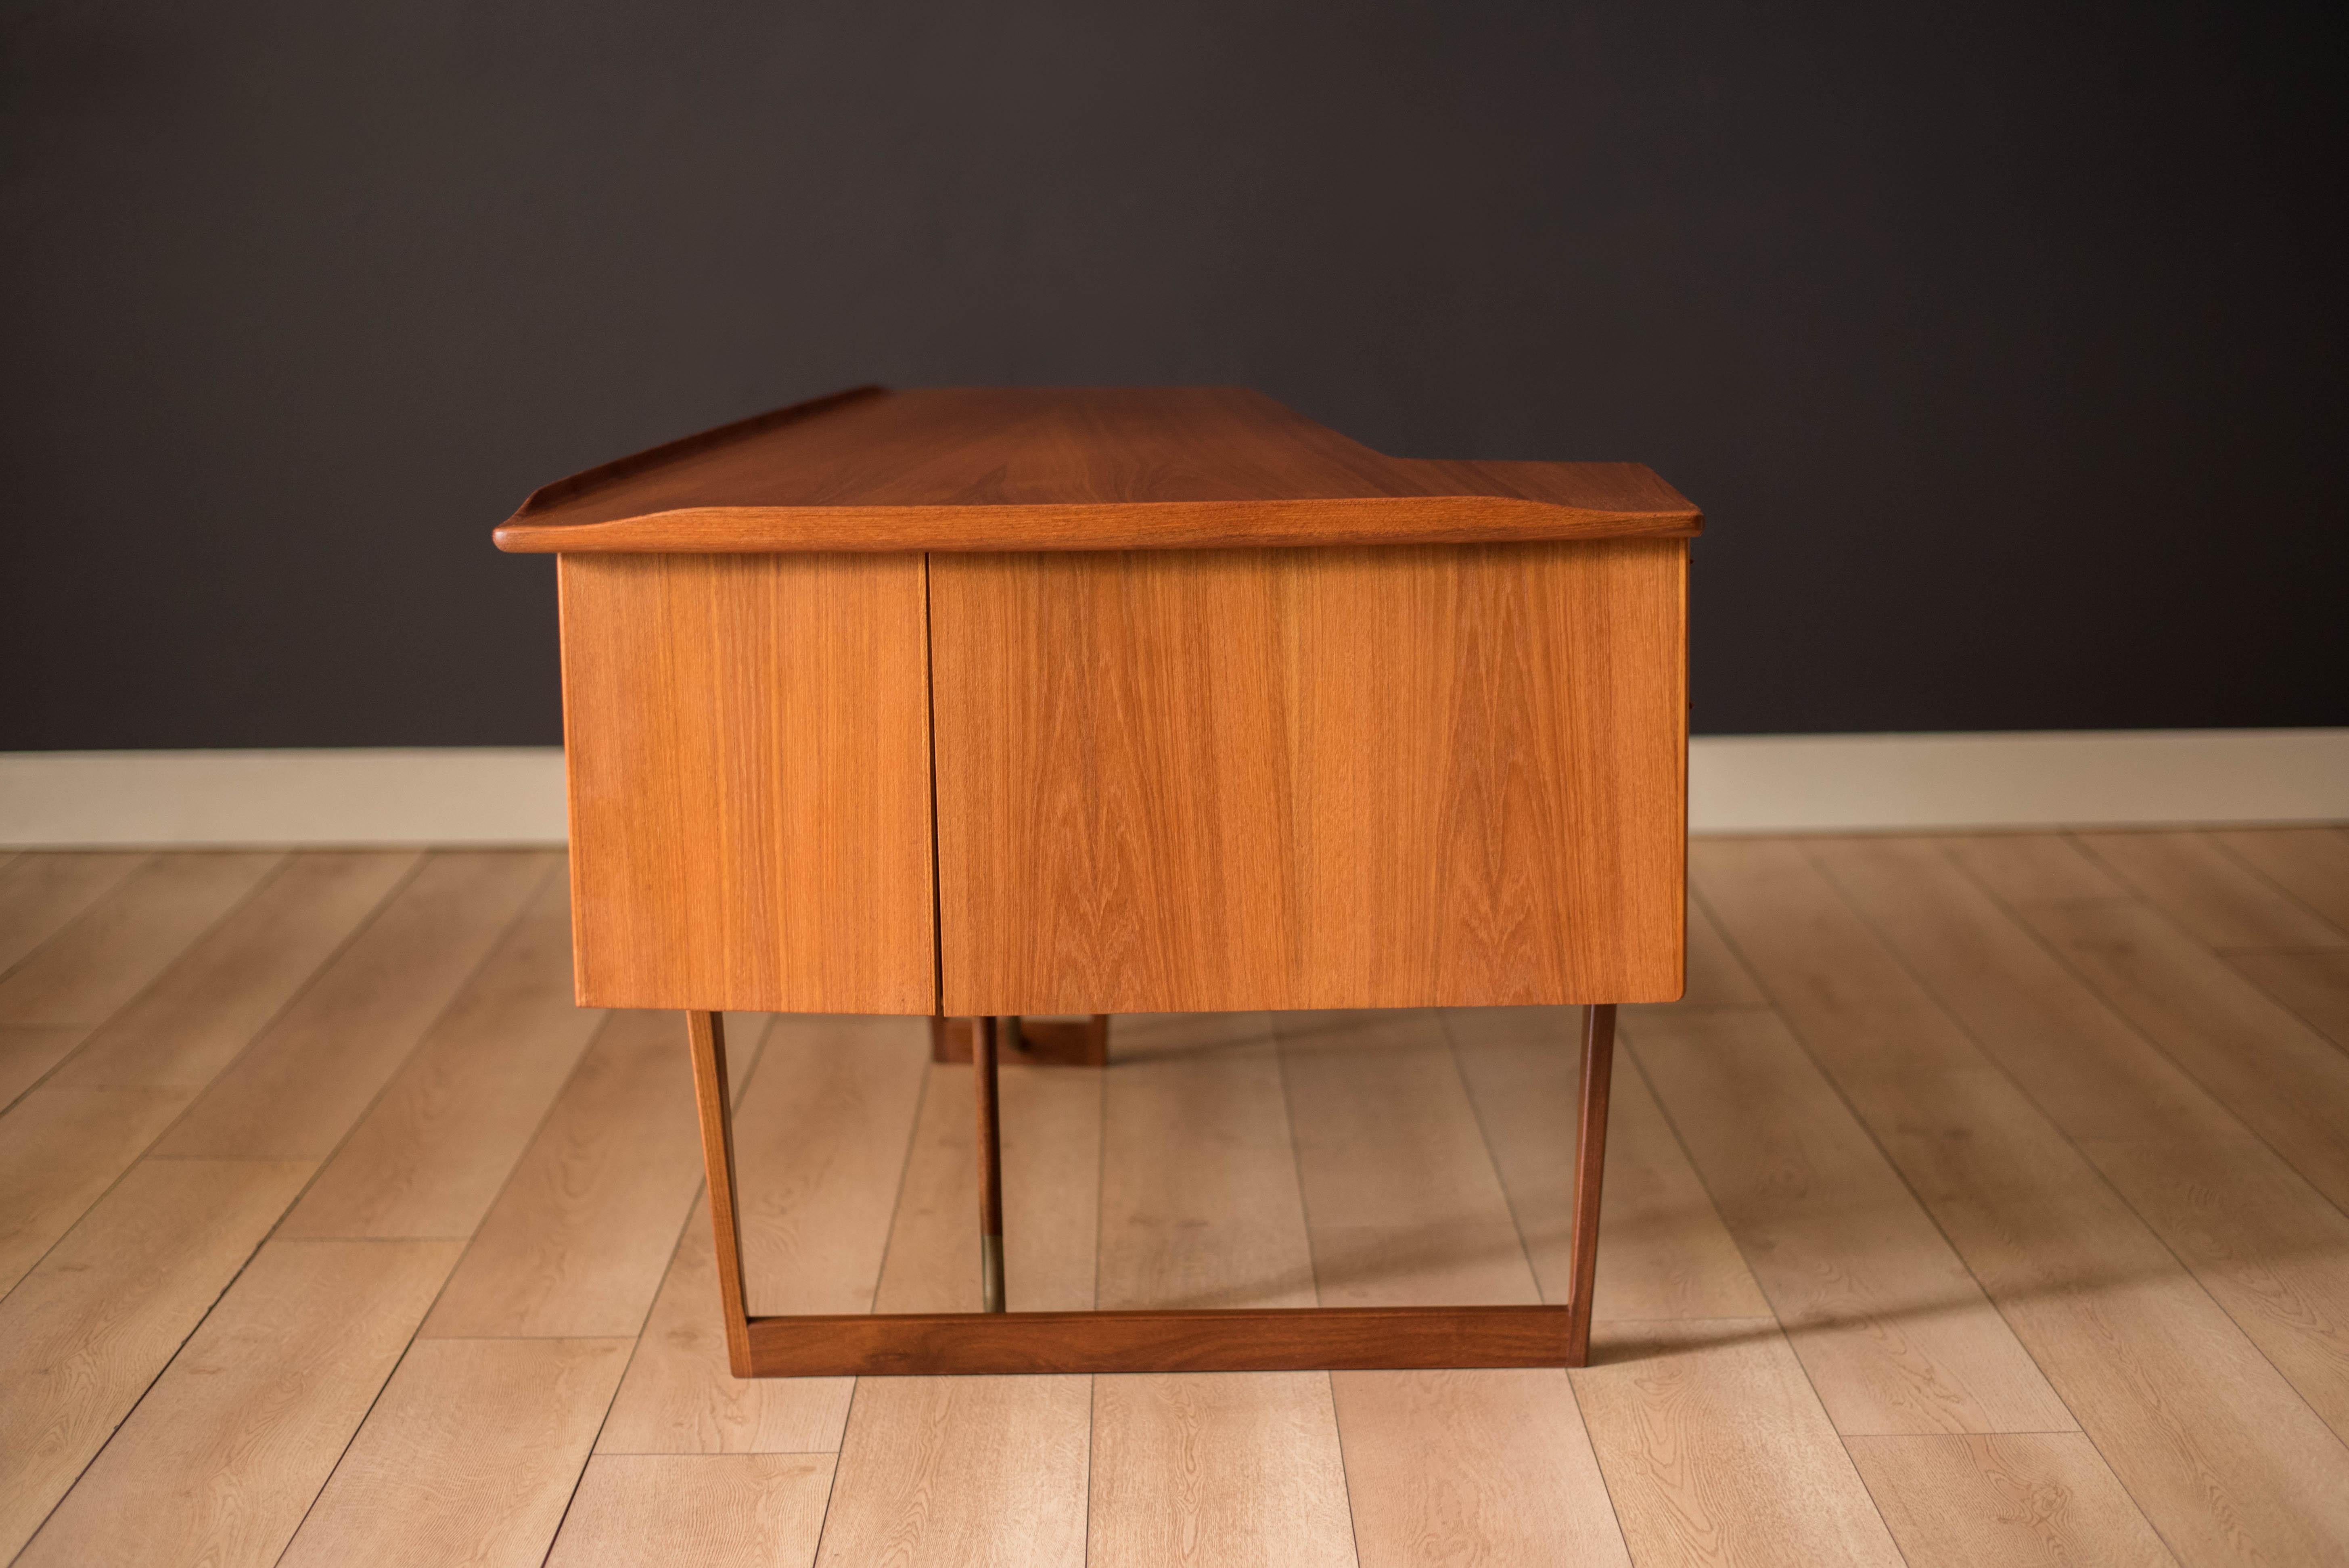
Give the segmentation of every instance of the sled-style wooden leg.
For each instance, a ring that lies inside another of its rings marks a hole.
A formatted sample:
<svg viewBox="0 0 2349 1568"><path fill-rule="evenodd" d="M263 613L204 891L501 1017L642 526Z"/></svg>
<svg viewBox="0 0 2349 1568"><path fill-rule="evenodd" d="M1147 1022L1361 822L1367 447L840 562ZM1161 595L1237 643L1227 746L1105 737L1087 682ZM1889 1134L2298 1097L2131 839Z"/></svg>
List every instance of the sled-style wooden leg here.
<svg viewBox="0 0 2349 1568"><path fill-rule="evenodd" d="M982 1311L992 1315L1005 1312L1005 1292L997 1049L1001 1020L991 1016L979 1019L974 1054Z"/></svg>
<svg viewBox="0 0 2349 1568"><path fill-rule="evenodd" d="M1010 1313L1004 1308L999 1131L994 1068L999 1039L992 1020L981 1020L976 1044L983 1313L749 1316L745 1302L721 1021L714 1012L688 1014L730 1364L737 1376L840 1376L1368 1369L1583 1366L1588 1360L1615 1016L1612 1005L1588 1007L1581 1023L1571 1294L1567 1305Z"/></svg>
<svg viewBox="0 0 2349 1568"><path fill-rule="evenodd" d="M689 1047L705 1161L720 1297L730 1367L737 1377L754 1375L741 1258L729 1078L720 1013L694 1011L687 1014Z"/></svg>
<svg viewBox="0 0 2349 1568"><path fill-rule="evenodd" d="M1615 1005L1599 1005L1584 1009L1578 1099L1577 1146L1571 1252L1572 1275L1568 1305L1571 1315L1567 1366L1587 1365L1599 1238L1601 1191L1616 1016Z"/></svg>

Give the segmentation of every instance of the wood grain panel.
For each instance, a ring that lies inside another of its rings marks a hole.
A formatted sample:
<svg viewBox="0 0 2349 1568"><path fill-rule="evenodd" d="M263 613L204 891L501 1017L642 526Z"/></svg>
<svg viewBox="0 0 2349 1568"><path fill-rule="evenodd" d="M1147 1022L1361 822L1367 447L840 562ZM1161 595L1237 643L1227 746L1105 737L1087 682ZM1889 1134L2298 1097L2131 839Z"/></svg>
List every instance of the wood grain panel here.
<svg viewBox="0 0 2349 1568"><path fill-rule="evenodd" d="M1591 544L1446 549L939 557L931 563L945 1006L951 1015L1671 1000L1681 994L1685 739L1683 545L1617 540Z"/></svg>
<svg viewBox="0 0 2349 1568"><path fill-rule="evenodd" d="M1774 1323L1766 1319L1603 1323L1594 1329L1591 1366L1569 1375L1634 1562L1815 1568L1824 1563L1899 1568L1902 1560L1802 1369Z"/></svg>
<svg viewBox="0 0 2349 1568"><path fill-rule="evenodd" d="M927 1014L936 1009L924 564L919 556L564 557L561 565L566 748L579 1002L631 1008Z"/></svg>
<svg viewBox="0 0 2349 1568"><path fill-rule="evenodd" d="M2176 1562L2084 1434L2067 1433L1851 1438L1847 1446L1910 1568L1973 1568L1992 1563L2015 1568L2166 1568Z"/></svg>
<svg viewBox="0 0 2349 1568"><path fill-rule="evenodd" d="M426 1563L519 1568L542 1563L556 1534L626 1358L629 1339L420 1340L410 1347L282 1559L281 1568L399 1568Z"/></svg>
<svg viewBox="0 0 2349 1568"><path fill-rule="evenodd" d="M264 1246L69 1493L17 1563L66 1568L95 1563L167 1565L274 1563L401 1355L460 1250L454 1242L280 1243Z"/></svg>
<svg viewBox="0 0 2349 1568"><path fill-rule="evenodd" d="M548 1560L548 1568L636 1568L654 1558L665 1568L808 1568L814 1559L833 1480L833 1461L829 1454L676 1455L600 1455L590 1460Z"/></svg>
<svg viewBox="0 0 2349 1568"><path fill-rule="evenodd" d="M0 1304L0 1559L21 1548L212 1305L315 1168L306 1162L146 1161L134 1167Z"/></svg>

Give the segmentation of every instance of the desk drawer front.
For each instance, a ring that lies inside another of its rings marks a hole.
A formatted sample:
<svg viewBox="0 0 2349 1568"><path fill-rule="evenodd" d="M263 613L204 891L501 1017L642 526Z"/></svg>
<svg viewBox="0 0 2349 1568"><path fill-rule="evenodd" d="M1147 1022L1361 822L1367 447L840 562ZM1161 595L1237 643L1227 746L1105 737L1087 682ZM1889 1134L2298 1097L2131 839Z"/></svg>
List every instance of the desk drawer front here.
<svg viewBox="0 0 2349 1568"><path fill-rule="evenodd" d="M917 555L564 555L560 567L577 990L585 1006L927 1014L936 999L923 559Z"/></svg>
<svg viewBox="0 0 2349 1568"><path fill-rule="evenodd" d="M944 1006L948 1015L1662 1001L1682 990L1686 722L1684 542L1615 540L1583 543L1381 549L934 556L930 563Z"/></svg>

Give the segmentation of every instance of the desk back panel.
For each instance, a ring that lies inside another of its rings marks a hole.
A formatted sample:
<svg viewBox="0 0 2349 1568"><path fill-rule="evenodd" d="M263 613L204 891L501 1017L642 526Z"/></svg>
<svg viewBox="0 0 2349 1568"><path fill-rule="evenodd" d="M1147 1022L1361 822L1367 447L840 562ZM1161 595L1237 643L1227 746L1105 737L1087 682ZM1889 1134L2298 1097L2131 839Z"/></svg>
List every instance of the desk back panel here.
<svg viewBox="0 0 2349 1568"><path fill-rule="evenodd" d="M563 555L560 579L577 996L583 1006L648 1008L930 1013L936 1005L924 560L919 554L609 555Z"/></svg>
<svg viewBox="0 0 2349 1568"><path fill-rule="evenodd" d="M933 556L930 565L944 1008L948 1015L1667 1001L1682 990L1686 735L1684 540L1624 539L1586 542L1420 547Z"/></svg>

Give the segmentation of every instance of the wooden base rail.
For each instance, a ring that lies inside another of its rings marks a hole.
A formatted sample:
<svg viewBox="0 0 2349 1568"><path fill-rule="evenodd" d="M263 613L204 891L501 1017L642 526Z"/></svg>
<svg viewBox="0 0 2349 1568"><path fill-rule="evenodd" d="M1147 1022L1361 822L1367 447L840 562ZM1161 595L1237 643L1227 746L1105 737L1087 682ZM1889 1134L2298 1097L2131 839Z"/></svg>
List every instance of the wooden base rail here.
<svg viewBox="0 0 2349 1568"><path fill-rule="evenodd" d="M1058 1312L755 1317L748 1321L752 1376L797 1377L1380 1369L1565 1366L1572 1341L1572 1310L1566 1305Z"/></svg>
<svg viewBox="0 0 2349 1568"><path fill-rule="evenodd" d="M1587 1363L1614 1028L1613 1005L1585 1008L1580 1053L1570 1300L1564 1305L1373 1307L1016 1313L1005 1311L999 1140L997 1130L998 1020L979 1019L974 1032L983 1302L982 1313L750 1317L746 1313L722 1020L715 1012L687 1015L709 1187L720 1298L731 1367L738 1377L1549 1367L1578 1367Z"/></svg>

